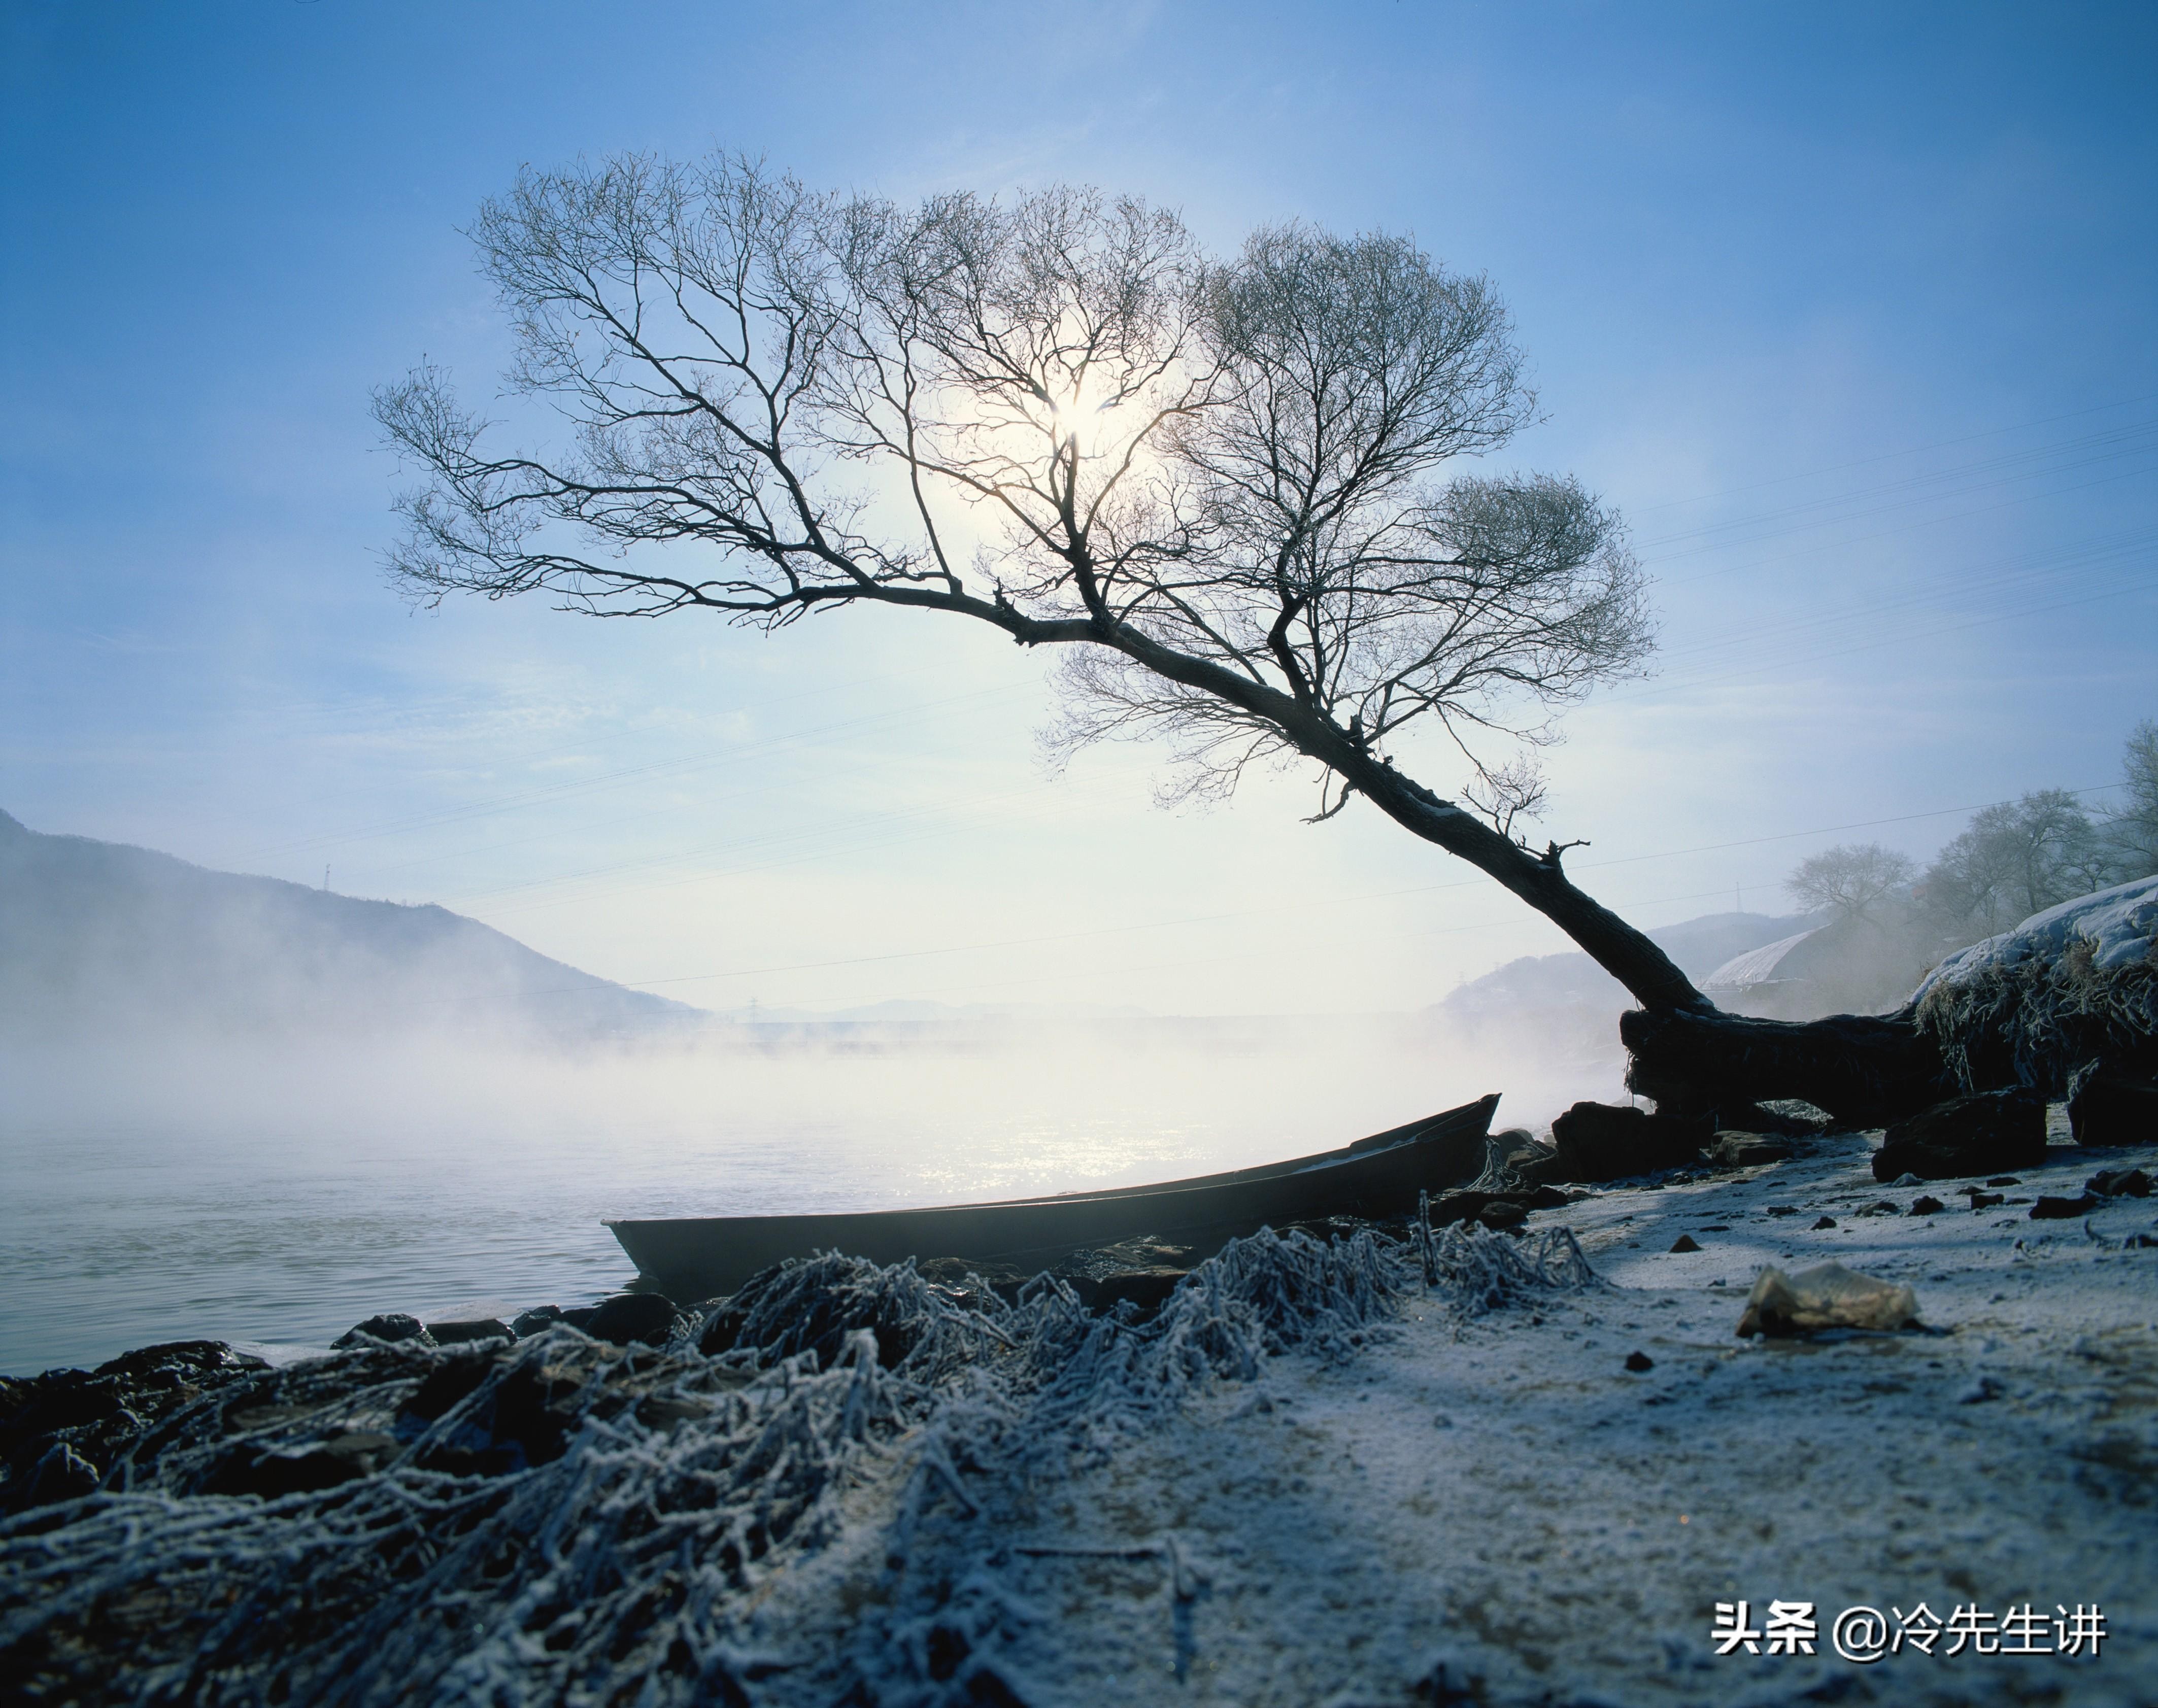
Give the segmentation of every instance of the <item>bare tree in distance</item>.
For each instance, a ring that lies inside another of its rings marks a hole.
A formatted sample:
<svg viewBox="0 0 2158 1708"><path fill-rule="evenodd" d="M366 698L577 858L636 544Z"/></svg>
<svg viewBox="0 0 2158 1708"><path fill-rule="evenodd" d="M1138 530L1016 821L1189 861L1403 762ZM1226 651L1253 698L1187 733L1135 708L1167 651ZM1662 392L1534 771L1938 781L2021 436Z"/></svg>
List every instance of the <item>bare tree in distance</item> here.
<svg viewBox="0 0 2158 1708"><path fill-rule="evenodd" d="M1768 1024L1721 1015L1656 945L1572 883L1556 840L1537 851L1515 833L1541 801L1533 756L1555 709L1640 667L1654 641L1641 576L1617 513L1569 478L1458 470L1507 444L1536 408L1506 313L1487 280L1448 272L1403 238L1274 226L1224 261L1206 256L1173 214L1087 190L1054 187L1000 202L958 193L906 208L870 197L823 195L737 157L684 165L630 157L553 173L526 170L508 197L484 204L472 235L519 336L511 390L552 405L571 431L554 452L505 452L428 369L376 394L378 421L430 480L400 501L410 530L389 561L408 596L550 594L576 611L653 617L695 608L772 630L840 606L886 605L974 620L1023 645L1066 648L1058 751L1113 736L1164 735L1177 755L1171 794L1225 796L1252 762L1302 758L1318 771L1319 819L1359 797L1407 830L1478 867L1567 931L1665 1028L1634 1048L1669 1056L1651 1094L1683 1099L1694 1076L1679 1060ZM1830 1080L1873 1089L1909 1064L1849 1066L1850 1037L1781 1041L1784 1065L1754 1094L1832 1097L1808 1063L1825 1045ZM1399 740L1415 729L1438 732L1458 756L1461 800L1443 796L1398 768ZM1902 1037L1858 1040L1896 1056Z"/></svg>
<svg viewBox="0 0 2158 1708"><path fill-rule="evenodd" d="M1787 891L1813 911L1830 912L1845 920L1868 917L1881 900L1915 878L1918 868L1909 856L1877 844L1838 845L1808 858L1794 869L1784 885Z"/></svg>
<svg viewBox="0 0 2158 1708"><path fill-rule="evenodd" d="M2158 723L2146 719L2137 725L2126 741L2124 755L2124 802L2107 820L2106 829L2123 880L2158 873Z"/></svg>
<svg viewBox="0 0 2158 1708"><path fill-rule="evenodd" d="M1945 845L1925 875L1926 903L1966 935L1986 936L2008 928L2034 913L2116 881L2122 875L2097 825L2068 790L2049 789L2028 792L2013 803L1997 803L1977 810L1966 828Z"/></svg>

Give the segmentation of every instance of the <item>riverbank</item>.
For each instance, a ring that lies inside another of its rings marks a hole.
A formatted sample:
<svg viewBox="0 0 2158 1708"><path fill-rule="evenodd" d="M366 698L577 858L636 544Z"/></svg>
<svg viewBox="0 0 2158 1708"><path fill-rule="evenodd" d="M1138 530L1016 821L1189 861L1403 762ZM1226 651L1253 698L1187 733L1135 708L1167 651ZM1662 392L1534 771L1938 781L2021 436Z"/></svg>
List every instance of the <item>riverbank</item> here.
<svg viewBox="0 0 2158 1708"><path fill-rule="evenodd" d="M387 1347L247 1375L168 1421L135 1485L26 1514L7 1527L0 1644L60 1695L121 1700L157 1683L199 1698L334 1680L328 1700L398 1700L422 1677L446 1699L565 1700L648 1687L655 1701L1409 1703L2144 1700L2158 1617L2158 1200L2111 1199L2083 1218L2034 1222L2026 1200L2075 1194L2094 1166L2152 1168L2158 1153L2054 1153L1975 1213L1950 1190L1877 1184L1866 1136L1836 1135L1769 1167L1624 1184L1533 1215L1522 1236L1449 1232L1430 1289L1413 1241L1240 1241L1146 1324L1122 1324L1038 1293L1020 1305L857 1265L807 1274L732 1350L613 1349L572 1332L436 1351ZM1915 1289L1924 1331L1742 1344L1732 1333L1757 1272L1830 1260ZM1846 1606L1913 1615L1922 1601L1939 1620L2034 1617L2016 1644L2057 1646L2055 1606L2104 1611L2098 1654L1911 1652L1860 1665L1835 1654L1830 1626ZM1815 1653L1717 1654L1716 1605L1744 1602L1757 1628L1774 1601L1813 1604ZM311 1463L323 1485L249 1495L211 1489Z"/></svg>

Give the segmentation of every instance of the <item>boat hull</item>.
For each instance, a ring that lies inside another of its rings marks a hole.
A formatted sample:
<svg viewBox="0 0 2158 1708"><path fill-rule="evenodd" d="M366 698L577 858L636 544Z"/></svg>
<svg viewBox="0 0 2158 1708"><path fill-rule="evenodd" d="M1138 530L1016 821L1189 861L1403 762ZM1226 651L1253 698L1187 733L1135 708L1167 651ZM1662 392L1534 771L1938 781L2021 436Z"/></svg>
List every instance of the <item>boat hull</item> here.
<svg viewBox="0 0 2158 1708"><path fill-rule="evenodd" d="M1149 1235L1192 1251L1195 1260L1258 1228L1341 1215L1385 1217L1412 1209L1417 1192L1458 1184L1482 1169L1485 1137L1499 1098L1496 1095L1318 1156L1162 1184L982 1204L851 1213L609 1221L608 1225L643 1277L672 1298L693 1300L731 1293L756 1272L784 1260L833 1249L887 1265L907 1259L955 1258L1024 1272L1050 1267L1075 1251Z"/></svg>

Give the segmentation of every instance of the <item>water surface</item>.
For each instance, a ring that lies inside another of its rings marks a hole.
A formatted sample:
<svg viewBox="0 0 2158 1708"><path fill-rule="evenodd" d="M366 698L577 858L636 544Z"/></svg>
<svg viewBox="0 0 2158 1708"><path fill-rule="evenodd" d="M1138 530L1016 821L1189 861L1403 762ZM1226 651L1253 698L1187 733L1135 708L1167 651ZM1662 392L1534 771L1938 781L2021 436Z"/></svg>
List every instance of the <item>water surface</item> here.
<svg viewBox="0 0 2158 1708"><path fill-rule="evenodd" d="M446 1048L271 1050L223 1047L0 1059L0 1372L94 1363L132 1347L183 1337L319 1346L372 1313L402 1309L427 1318L586 1303L631 1281L634 1272L601 1219L875 1208L976 1200L1175 1178L1324 1149L1491 1090L1509 1088L1488 1063L1448 1061L1412 1029L1354 1021L1082 1028L990 1039L570 1056ZM1518 1096L1501 1107L1501 1121L1532 1118Z"/></svg>

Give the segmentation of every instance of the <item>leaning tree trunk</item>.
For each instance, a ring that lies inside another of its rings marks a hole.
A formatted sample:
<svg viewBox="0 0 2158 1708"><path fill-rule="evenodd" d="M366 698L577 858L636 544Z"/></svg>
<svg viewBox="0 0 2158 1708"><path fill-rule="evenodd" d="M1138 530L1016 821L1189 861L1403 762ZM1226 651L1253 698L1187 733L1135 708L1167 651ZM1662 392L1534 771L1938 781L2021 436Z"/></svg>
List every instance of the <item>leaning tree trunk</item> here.
<svg viewBox="0 0 2158 1708"><path fill-rule="evenodd" d="M1718 1009L1653 941L1578 889L1565 875L1558 847L1535 854L1451 802L1442 801L1388 766L1366 761L1362 776L1340 766L1378 806L1406 828L1476 865L1551 919L1644 1005L1621 1016L1620 1034L1630 1055L1626 1084L1668 1112L1741 1126L1753 1106L1768 1099L1801 1099L1852 1125L1878 1126L1915 1112L1958 1089L1941 1050L1908 1009L1892 1015L1837 1015L1804 1023L1733 1015Z"/></svg>
<svg viewBox="0 0 2158 1708"><path fill-rule="evenodd" d="M1786 1022L1708 1011L1642 1009L1622 1014L1619 1035L1629 1052L1627 1086L1675 1112L1706 1114L1773 1099L1800 1099L1855 1127L1882 1126L1916 1112L1959 1089L1936 1042L1916 1024L1909 1009L1892 1015L1835 1015L1806 1022ZM1737 1116L1717 1124L1742 1125Z"/></svg>
<svg viewBox="0 0 2158 1708"><path fill-rule="evenodd" d="M1114 647L1157 673L1240 706L1279 730L1296 748L1329 768L1406 829L1481 869L1554 923L1644 1005L1622 1018L1621 1035L1632 1055L1627 1083L1669 1112L1742 1126L1762 1100L1802 1099L1847 1123L1872 1126L1916 1112L1955 1089L1942 1054L1908 1010L1891 1017L1837 1016L1813 1022L1782 1022L1723 1014L1652 940L1576 886L1566 875L1557 844L1538 854L1406 776L1311 704L1168 648L1104 614L1067 626L1035 623L1004 607L987 614L1023 641L1089 639Z"/></svg>

